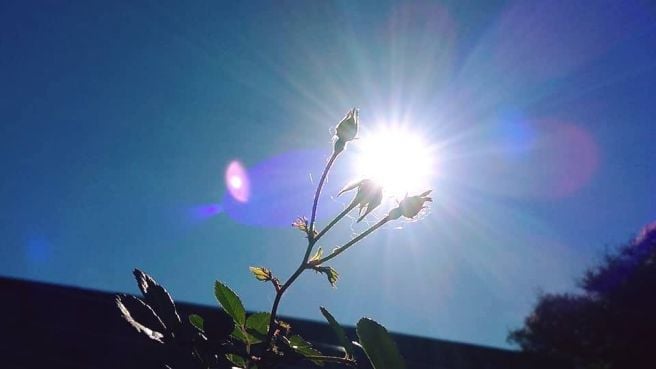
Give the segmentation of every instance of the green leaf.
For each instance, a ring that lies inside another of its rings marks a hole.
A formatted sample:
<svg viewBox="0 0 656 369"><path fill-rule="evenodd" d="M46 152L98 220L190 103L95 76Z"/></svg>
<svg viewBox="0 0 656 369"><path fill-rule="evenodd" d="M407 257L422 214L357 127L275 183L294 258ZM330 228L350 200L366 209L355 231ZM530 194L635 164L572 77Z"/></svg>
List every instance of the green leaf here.
<svg viewBox="0 0 656 369"><path fill-rule="evenodd" d="M308 219L304 217L297 217L292 224L293 227L305 233L307 233L308 227Z"/></svg>
<svg viewBox="0 0 656 369"><path fill-rule="evenodd" d="M319 273L325 274L328 280L332 287L336 287L336 283L339 277L339 273L336 270L329 266L312 266L312 269Z"/></svg>
<svg viewBox="0 0 656 369"><path fill-rule="evenodd" d="M262 335L255 331L249 331L251 332L246 331L241 327L235 326L230 336L239 341L245 344L250 345L260 343L267 337L264 335Z"/></svg>
<svg viewBox="0 0 656 369"><path fill-rule="evenodd" d="M310 358L310 357L315 356L321 356L322 353L314 348L312 346L309 342L305 341L302 337L298 335L294 335L288 339L288 343L291 348L297 353L307 358L315 364L323 367L323 361Z"/></svg>
<svg viewBox="0 0 656 369"><path fill-rule="evenodd" d="M293 227L305 233L308 237L309 237L311 233L313 237L317 235L317 231L313 228L310 232L308 219L304 217L297 217L292 224Z"/></svg>
<svg viewBox="0 0 656 369"><path fill-rule="evenodd" d="M191 314L190 316L189 314L189 320L192 325L202 332L204 331L204 319L199 315L195 314Z"/></svg>
<svg viewBox="0 0 656 369"><path fill-rule="evenodd" d="M240 368L246 368L246 360L242 357L238 355L234 354L225 354L226 358L233 364Z"/></svg>
<svg viewBox="0 0 656 369"><path fill-rule="evenodd" d="M362 318L357 324L357 333L361 344L374 369L405 369L405 364L401 356L395 343L385 328L373 320L366 318Z"/></svg>
<svg viewBox="0 0 656 369"><path fill-rule="evenodd" d="M258 281L270 281L273 277L271 272L269 269L262 267L252 267L252 266L248 268Z"/></svg>
<svg viewBox="0 0 656 369"><path fill-rule="evenodd" d="M251 330L260 334L261 335L265 335L268 333L270 314L271 313L261 312L259 313L255 313L250 315L246 321L246 327L249 331Z"/></svg>
<svg viewBox="0 0 656 369"><path fill-rule="evenodd" d="M241 327L237 326L236 325L230 335L232 337L237 340L246 344L250 344L248 338L244 332Z"/></svg>
<svg viewBox="0 0 656 369"><path fill-rule="evenodd" d="M353 345L346 335L345 331L326 308L320 307L322 313L328 322L330 326L335 333L338 339L339 343L343 346L346 351L347 357L349 358L353 357L354 353L354 349Z"/></svg>
<svg viewBox="0 0 656 369"><path fill-rule="evenodd" d="M320 247L319 247L316 252L308 261L309 264L313 265L317 265L319 260L322 258L323 254L323 249Z"/></svg>
<svg viewBox="0 0 656 369"><path fill-rule="evenodd" d="M230 288L218 281L215 281L215 295L218 301L226 312L228 313L239 326L244 326L245 322L245 310L241 301L235 292L233 292Z"/></svg>

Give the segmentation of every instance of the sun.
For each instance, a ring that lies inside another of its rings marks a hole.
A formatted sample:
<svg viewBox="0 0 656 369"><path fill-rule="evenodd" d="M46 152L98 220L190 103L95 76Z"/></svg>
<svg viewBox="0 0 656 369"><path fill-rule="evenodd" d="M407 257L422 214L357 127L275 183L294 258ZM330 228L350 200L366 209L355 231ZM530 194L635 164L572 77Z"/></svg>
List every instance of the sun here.
<svg viewBox="0 0 656 369"><path fill-rule="evenodd" d="M360 178L370 178L382 185L386 196L400 199L406 194L413 194L423 192L430 187L435 165L434 151L422 135L402 126L382 125L374 131L363 133L353 146L357 148L356 158L354 162L354 174Z"/></svg>

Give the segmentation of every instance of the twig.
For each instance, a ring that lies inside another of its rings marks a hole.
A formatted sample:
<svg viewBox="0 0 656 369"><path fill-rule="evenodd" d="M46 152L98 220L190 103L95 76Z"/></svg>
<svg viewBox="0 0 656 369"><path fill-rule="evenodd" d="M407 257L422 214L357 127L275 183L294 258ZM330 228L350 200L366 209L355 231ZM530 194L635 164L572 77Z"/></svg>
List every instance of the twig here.
<svg viewBox="0 0 656 369"><path fill-rule="evenodd" d="M392 219L388 216L385 217L368 229L354 238L350 241L342 246L336 249L329 255L324 258L319 260L315 262L316 265L320 265L329 260L337 256L356 243L361 240L374 231L382 226L386 223Z"/></svg>
<svg viewBox="0 0 656 369"><path fill-rule="evenodd" d="M330 229L345 216L354 208L357 206L357 202L353 202L346 208L336 217L323 229L314 237L314 241L315 243Z"/></svg>

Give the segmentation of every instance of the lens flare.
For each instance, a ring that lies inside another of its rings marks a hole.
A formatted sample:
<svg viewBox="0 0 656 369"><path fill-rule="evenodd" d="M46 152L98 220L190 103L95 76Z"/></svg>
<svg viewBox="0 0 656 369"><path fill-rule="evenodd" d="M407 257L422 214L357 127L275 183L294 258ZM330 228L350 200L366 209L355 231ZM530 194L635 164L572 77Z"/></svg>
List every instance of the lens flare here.
<svg viewBox="0 0 656 369"><path fill-rule="evenodd" d="M240 162L236 161L232 161L226 170L225 180L228 191L235 200L242 203L248 202L250 195L250 186L247 172Z"/></svg>
<svg viewBox="0 0 656 369"><path fill-rule="evenodd" d="M223 212L223 205L216 203L211 204L206 204L195 206L189 209L189 219L193 221L200 221L208 219L213 217Z"/></svg>

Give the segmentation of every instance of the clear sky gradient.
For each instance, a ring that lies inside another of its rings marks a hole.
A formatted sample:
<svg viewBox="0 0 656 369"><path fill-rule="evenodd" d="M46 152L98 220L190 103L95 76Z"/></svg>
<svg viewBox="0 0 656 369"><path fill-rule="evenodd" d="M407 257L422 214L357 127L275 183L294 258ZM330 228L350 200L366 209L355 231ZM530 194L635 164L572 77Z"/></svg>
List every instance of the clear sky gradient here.
<svg viewBox="0 0 656 369"><path fill-rule="evenodd" d="M331 129L353 105L361 109L362 136L384 125L401 125L424 136L436 158L430 185L436 202L420 221L391 224L333 261L342 278L334 290L323 277L308 272L288 293L281 306L281 314L320 320L319 305L327 306L341 323L353 324L362 316L374 317L393 331L501 347L509 329L519 326L535 302L537 292L576 291L577 278L612 246L625 241L656 216L656 96L656 8L650 1L483 1L406 2L304 1L289 2L55 1L2 1L0 5L0 275L113 291L137 292L130 271L136 266L152 274L179 300L215 305L212 283L217 278L234 287L250 310L269 310L274 291L249 276L248 265L266 265L284 279L295 269L304 250L304 237L288 226L296 215L309 215L313 187L331 146ZM348 202L335 193L354 176L356 141L336 164L320 208L319 227ZM227 192L224 176L230 162L240 161L250 185L247 202L239 202ZM348 219L322 245L329 250L367 227ZM368 219L369 224L384 215L383 208Z"/></svg>

